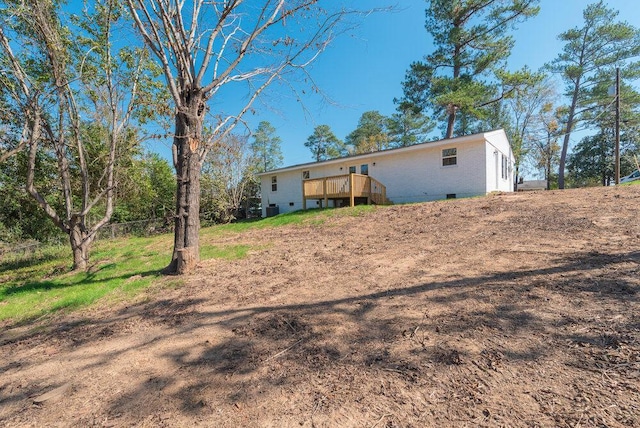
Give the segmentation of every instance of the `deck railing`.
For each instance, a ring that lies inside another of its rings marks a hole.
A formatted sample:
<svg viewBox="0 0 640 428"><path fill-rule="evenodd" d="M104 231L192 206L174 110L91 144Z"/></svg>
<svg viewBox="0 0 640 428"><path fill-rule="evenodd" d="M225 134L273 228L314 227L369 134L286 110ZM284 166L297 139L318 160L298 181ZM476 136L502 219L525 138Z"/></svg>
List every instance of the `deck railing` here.
<svg viewBox="0 0 640 428"><path fill-rule="evenodd" d="M383 204L386 203L386 187L381 183L370 176L351 173L353 174L326 177L314 179L303 180L303 209L306 209L306 203L307 199L323 199L325 208L329 199L350 199L350 206L355 206L355 198L367 197L367 203Z"/></svg>

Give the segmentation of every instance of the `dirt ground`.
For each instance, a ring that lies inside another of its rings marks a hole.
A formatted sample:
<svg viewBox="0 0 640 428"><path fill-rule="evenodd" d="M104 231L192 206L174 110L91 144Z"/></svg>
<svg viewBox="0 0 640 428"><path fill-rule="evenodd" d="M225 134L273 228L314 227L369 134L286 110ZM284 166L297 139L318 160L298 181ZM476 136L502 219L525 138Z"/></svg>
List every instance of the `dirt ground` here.
<svg viewBox="0 0 640 428"><path fill-rule="evenodd" d="M135 303L90 309L37 324L35 330L5 326L0 334L0 426L281 427L494 427L640 427L640 186L625 187L496 195L482 198L379 208L360 216L337 215L323 223L274 228L215 238L218 245L245 243L255 248L248 257L237 261L205 260L183 286L174 287L175 278L164 279Z"/></svg>

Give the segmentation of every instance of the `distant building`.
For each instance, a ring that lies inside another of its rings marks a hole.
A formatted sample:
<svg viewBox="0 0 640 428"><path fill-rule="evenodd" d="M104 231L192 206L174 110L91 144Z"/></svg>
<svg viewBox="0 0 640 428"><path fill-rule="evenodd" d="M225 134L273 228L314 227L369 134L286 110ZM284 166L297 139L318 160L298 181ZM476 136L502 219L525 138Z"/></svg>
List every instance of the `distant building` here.
<svg viewBox="0 0 640 428"><path fill-rule="evenodd" d="M546 180L524 180L519 182L517 186L517 191L527 191L546 190L547 183Z"/></svg>
<svg viewBox="0 0 640 428"><path fill-rule="evenodd" d="M286 167L259 174L261 181L262 217L308 208L345 206L362 203L407 203L485 195L492 192L512 192L514 188L513 175L514 156L504 130L503 129L410 146L318 162Z"/></svg>

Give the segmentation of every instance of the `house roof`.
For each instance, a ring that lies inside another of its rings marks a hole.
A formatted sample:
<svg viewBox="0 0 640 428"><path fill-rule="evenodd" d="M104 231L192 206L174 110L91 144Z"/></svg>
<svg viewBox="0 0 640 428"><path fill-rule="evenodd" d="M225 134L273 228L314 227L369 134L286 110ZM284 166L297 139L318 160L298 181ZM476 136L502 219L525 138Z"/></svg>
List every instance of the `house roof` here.
<svg viewBox="0 0 640 428"><path fill-rule="evenodd" d="M318 162L312 162L294 165L276 169L257 174L257 176L271 175L275 173L279 173L286 172L318 165L328 165L340 163L346 160L356 160L362 158L369 158L383 156L392 153L409 152L423 148L426 146L435 147L453 144L462 144L474 141L478 141L480 136L484 139L494 135L506 135L503 129L499 129L490 131L467 135L454 138L421 143L405 147L396 148L361 154L331 159Z"/></svg>

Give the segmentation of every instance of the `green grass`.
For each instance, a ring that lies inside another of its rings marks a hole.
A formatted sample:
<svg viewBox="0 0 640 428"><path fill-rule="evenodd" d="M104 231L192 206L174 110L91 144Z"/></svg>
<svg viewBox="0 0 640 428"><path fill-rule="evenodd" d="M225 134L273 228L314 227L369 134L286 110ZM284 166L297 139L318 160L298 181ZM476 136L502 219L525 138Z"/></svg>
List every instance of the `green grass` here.
<svg viewBox="0 0 640 428"><path fill-rule="evenodd" d="M172 236L165 235L140 239L136 237L97 242L90 255L90 268L88 272L73 273L69 271L71 260L70 250L65 247L48 248L28 257L3 261L0 265L0 321L9 320L16 322L24 322L63 310L71 310L88 306L98 301L129 299L150 286L161 278L161 271L170 260L172 245ZM208 244L205 239L201 247L201 258L205 260L210 258L235 259L245 257L250 249L249 245L216 246ZM178 286L175 279L166 281L170 287Z"/></svg>
<svg viewBox="0 0 640 428"><path fill-rule="evenodd" d="M19 323L25 322L61 311L68 311L89 306L99 301L104 302L131 299L161 279L161 270L168 264L171 256L173 238L171 234L151 237L133 237L95 242L90 254L90 268L88 272L70 272L71 258L70 249L65 246L47 247L29 255L11 258L6 257L0 261L0 321ZM358 216L377 208L371 206L359 206L352 208L299 211L264 219L251 220L205 228L201 232L201 260L214 258L230 260L245 258L249 251L258 249L241 243L234 245L216 245L210 241L221 235L238 234L251 229L272 228L290 225L320 225L330 218L345 216ZM179 277L162 279L162 287L178 287L183 283Z"/></svg>
<svg viewBox="0 0 640 428"><path fill-rule="evenodd" d="M636 180L634 181L618 184L621 186L629 186L640 185L640 180Z"/></svg>
<svg viewBox="0 0 640 428"><path fill-rule="evenodd" d="M0 320L11 320L17 322L23 322L62 310L70 310L87 306L107 297L117 299L129 297L153 283L160 275L160 271L166 263L170 254L166 251L157 251L158 243L163 241L170 242L167 236L150 238L134 238L97 242L91 253L89 272L68 272L71 261L70 250L65 247L59 247L44 250L27 258L4 261L0 264Z"/></svg>
<svg viewBox="0 0 640 428"><path fill-rule="evenodd" d="M214 226L203 230L204 236L208 236L220 234L239 233L252 229L270 228L279 227L290 225L320 225L325 223L327 219L345 216L358 216L375 210L377 206L371 205L360 205L353 207L348 207L336 209L311 209L304 211L296 211L262 219L252 219L239 221L235 223Z"/></svg>

